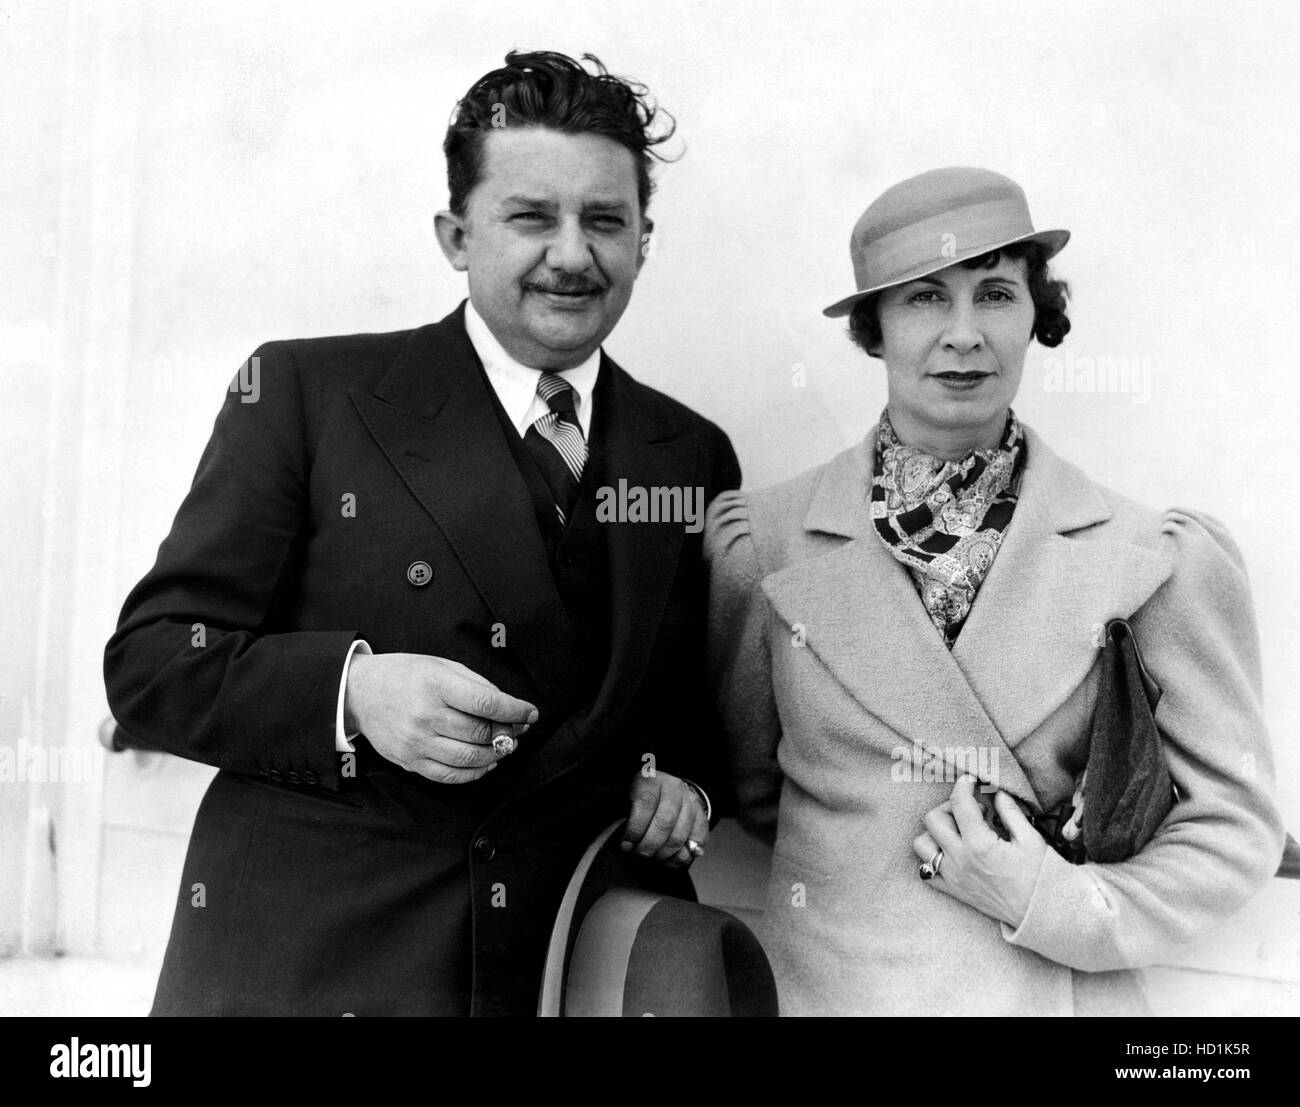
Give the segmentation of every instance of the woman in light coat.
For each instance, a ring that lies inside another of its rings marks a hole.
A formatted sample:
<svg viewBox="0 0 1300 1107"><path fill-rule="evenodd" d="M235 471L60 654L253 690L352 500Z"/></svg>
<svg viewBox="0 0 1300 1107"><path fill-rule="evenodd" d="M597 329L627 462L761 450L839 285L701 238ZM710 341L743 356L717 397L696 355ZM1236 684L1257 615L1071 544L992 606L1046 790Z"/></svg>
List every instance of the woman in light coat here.
<svg viewBox="0 0 1300 1107"><path fill-rule="evenodd" d="M1030 338L1055 347L1069 330L1064 287L1046 266L1069 233L1033 230L1023 192L1009 179L983 170L945 168L892 187L858 220L851 242L858 291L826 311L850 316L853 339L886 364L888 408L866 438L819 468L763 492L723 494L710 509L706 549L712 563L711 666L725 720L742 823L775 846L763 932L786 1014L1080 1014L1142 1011L1139 969L1231 915L1277 870L1284 834L1272 797L1272 762L1261 709L1257 634L1241 555L1219 522L1192 510L1154 511L1100 486L1055 453L1011 412ZM1126 862L1072 864L1050 847L1029 820L1078 802L1098 684L1102 626L1126 617L1147 668L1163 691L1155 716L1178 799L1153 839Z"/></svg>

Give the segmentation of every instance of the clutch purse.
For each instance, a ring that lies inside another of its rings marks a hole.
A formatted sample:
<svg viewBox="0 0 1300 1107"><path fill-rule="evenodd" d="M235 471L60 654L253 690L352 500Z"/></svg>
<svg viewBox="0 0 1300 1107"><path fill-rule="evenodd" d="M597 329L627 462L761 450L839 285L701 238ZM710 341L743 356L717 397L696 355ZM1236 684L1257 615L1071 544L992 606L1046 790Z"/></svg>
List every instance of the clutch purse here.
<svg viewBox="0 0 1300 1107"><path fill-rule="evenodd" d="M1171 809L1177 797L1154 716L1162 691L1143 663L1131 628L1125 619L1115 619L1106 624L1097 701L1089 736L1089 752L1086 768L1072 798L1050 815L1031 816L1031 821L1054 849L1072 863L1116 863L1132 857L1150 840Z"/></svg>

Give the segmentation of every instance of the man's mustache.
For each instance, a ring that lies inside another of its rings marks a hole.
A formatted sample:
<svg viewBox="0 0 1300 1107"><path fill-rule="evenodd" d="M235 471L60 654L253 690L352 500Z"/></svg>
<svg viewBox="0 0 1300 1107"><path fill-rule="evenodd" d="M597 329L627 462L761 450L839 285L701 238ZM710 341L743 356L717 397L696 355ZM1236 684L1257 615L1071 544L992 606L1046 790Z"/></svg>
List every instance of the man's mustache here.
<svg viewBox="0 0 1300 1107"><path fill-rule="evenodd" d="M602 287L588 279L582 278L563 279L555 278L545 282L533 281L527 282L525 287L531 290L559 294L578 294L598 292L604 291Z"/></svg>

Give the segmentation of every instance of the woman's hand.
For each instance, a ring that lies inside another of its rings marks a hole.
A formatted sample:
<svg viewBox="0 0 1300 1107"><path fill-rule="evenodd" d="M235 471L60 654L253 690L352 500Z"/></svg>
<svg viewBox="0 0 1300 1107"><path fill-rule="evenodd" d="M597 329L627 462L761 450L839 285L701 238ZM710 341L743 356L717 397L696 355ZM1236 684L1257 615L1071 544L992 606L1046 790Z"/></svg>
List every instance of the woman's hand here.
<svg viewBox="0 0 1300 1107"><path fill-rule="evenodd" d="M914 839L914 852L919 859L929 862L941 848L943 854L938 873L930 881L930 886L1016 928L1024 919L1047 844L1025 817L1012 796L999 790L993 797L993 806L1011 838L1004 841L985 820L985 811L975 796L976 778L965 775L956 782L950 799L927 813L925 820L927 831Z"/></svg>

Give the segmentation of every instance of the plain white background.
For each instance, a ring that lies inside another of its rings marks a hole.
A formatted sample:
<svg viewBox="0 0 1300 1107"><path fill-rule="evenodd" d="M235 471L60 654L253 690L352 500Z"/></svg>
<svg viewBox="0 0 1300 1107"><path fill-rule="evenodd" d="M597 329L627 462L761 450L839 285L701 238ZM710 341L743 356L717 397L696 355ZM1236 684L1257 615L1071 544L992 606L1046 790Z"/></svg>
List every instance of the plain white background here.
<svg viewBox="0 0 1300 1107"><path fill-rule="evenodd" d="M1024 185L1036 223L1074 231L1056 269L1074 285L1073 331L1059 352L1032 346L1016 410L1057 449L1102 482L1153 505L1198 507L1226 521L1248 562L1261 632L1268 709L1289 825L1300 831L1300 636L1296 635L1300 389L1294 348L1300 203L1293 110L1300 12L1293 4L905 2L414 3L0 2L0 187L3 191L0 309L6 515L0 714L6 740L82 743L105 712L98 658L126 592L150 565L191 476L227 384L246 356L265 339L408 328L442 317L465 290L435 247L431 216L447 202L441 142L454 100L511 48L597 53L613 71L644 81L680 124L651 209L660 233L629 310L606 347L634 374L701 410L730 432L752 488L818 464L862 436L884 405L883 375L819 309L853 289L846 242L854 220L874 195L901 178L938 165L983 165ZM1150 369L1148 392L1066 393L1046 388L1044 359L1068 351L1076 358L1127 358ZM5 835L29 833L35 812L67 819L67 796L36 788L0 808ZM32 885L14 853L0 863L0 886ZM12 946L21 920L4 917L3 945Z"/></svg>

